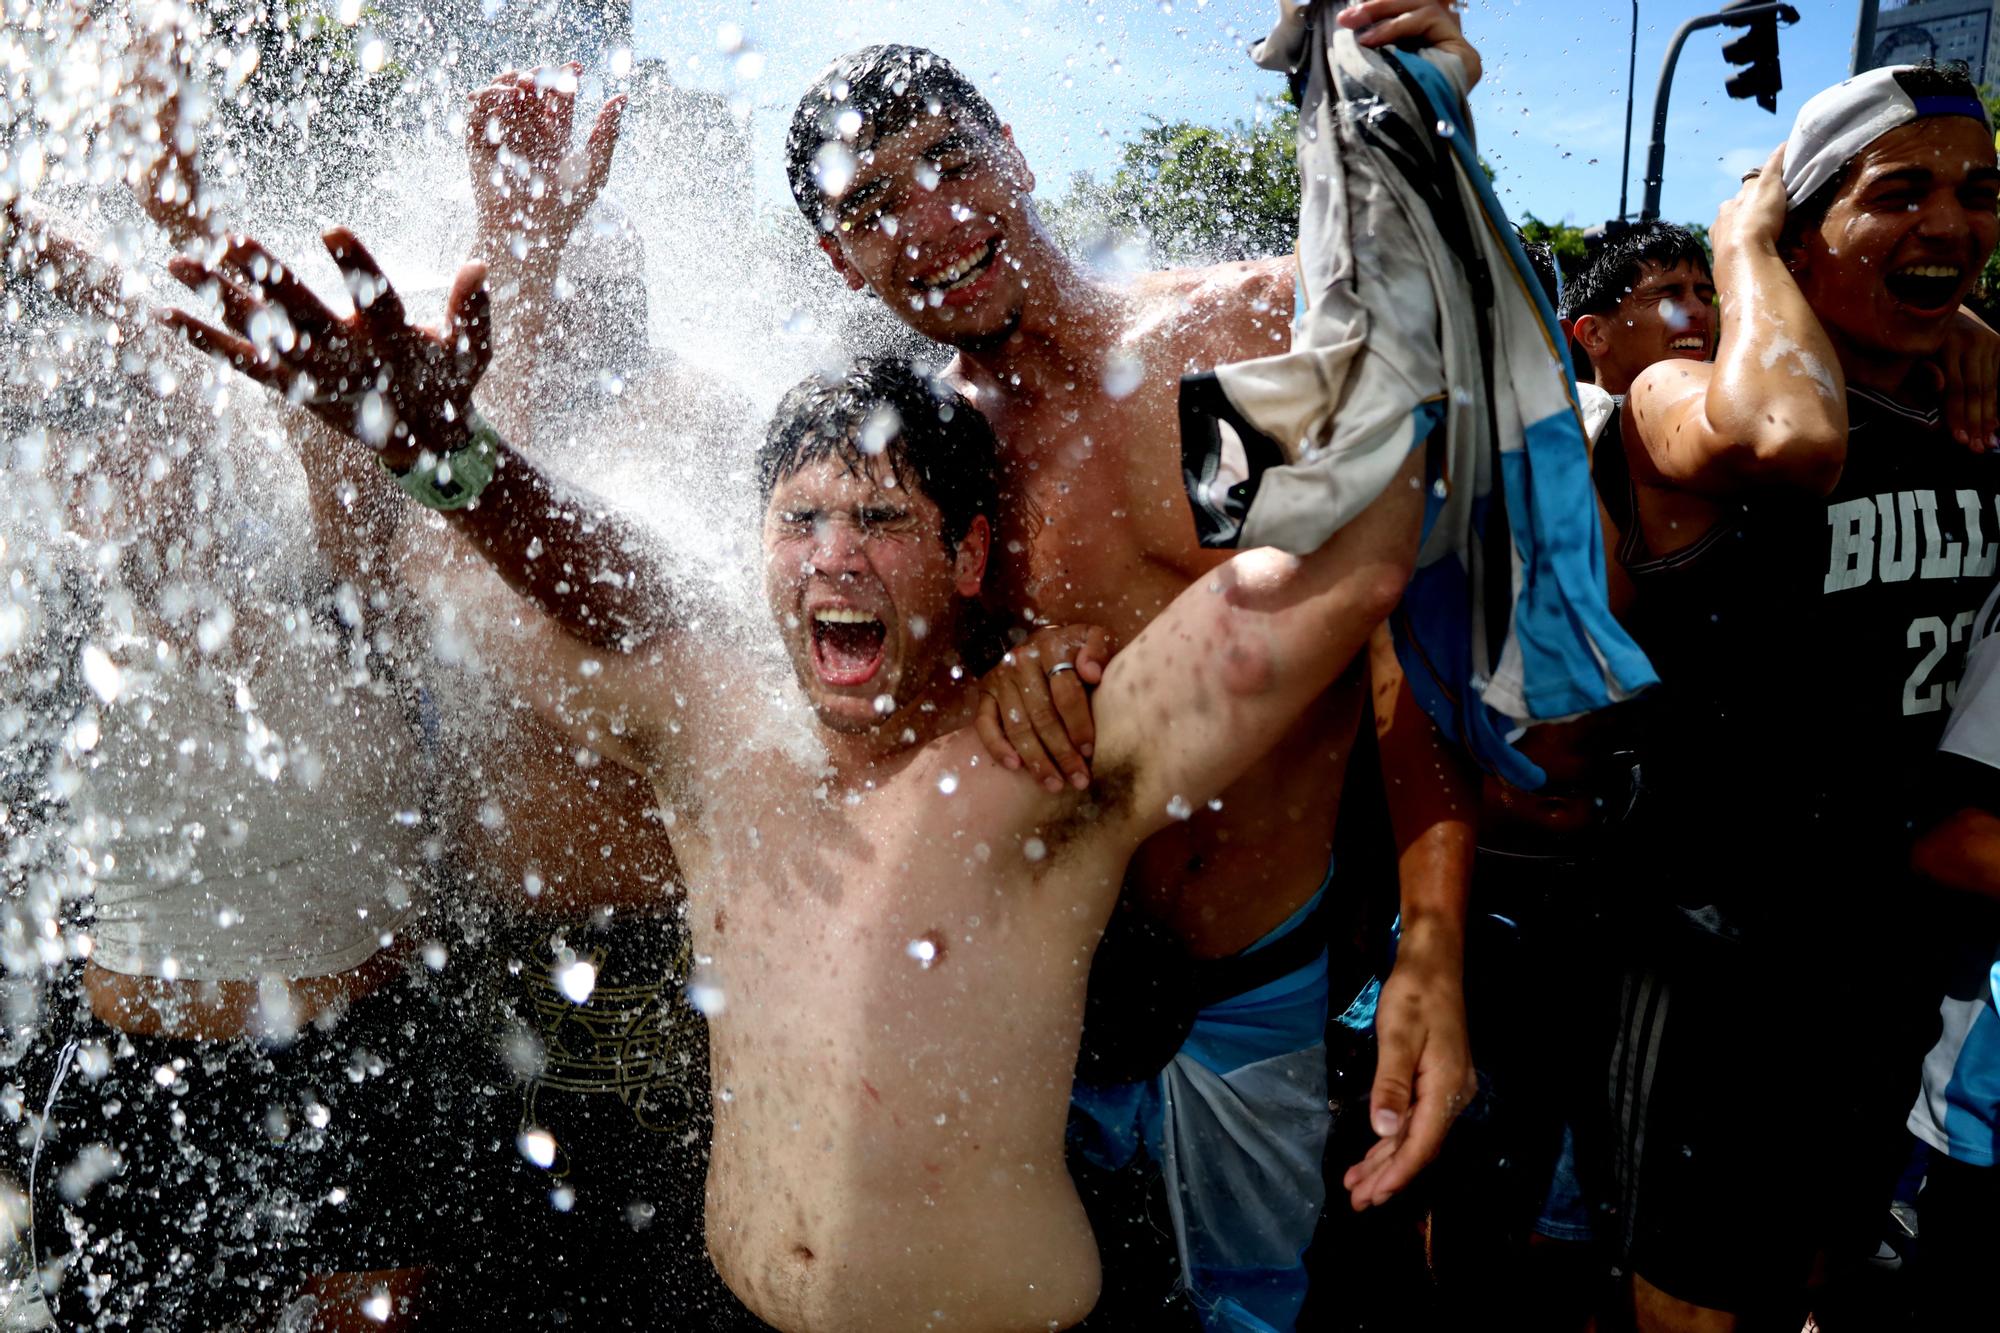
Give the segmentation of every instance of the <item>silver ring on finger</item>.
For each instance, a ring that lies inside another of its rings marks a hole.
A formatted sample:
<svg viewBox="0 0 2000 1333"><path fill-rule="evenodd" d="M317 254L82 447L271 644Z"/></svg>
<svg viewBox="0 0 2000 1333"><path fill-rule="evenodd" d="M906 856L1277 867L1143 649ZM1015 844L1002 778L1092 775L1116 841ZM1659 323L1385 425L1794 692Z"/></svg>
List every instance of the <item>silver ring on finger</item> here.
<svg viewBox="0 0 2000 1333"><path fill-rule="evenodd" d="M1057 664L1049 669L1046 674L1047 678L1051 680L1060 675L1067 672L1075 672L1077 669L1074 662L1066 661Z"/></svg>
<svg viewBox="0 0 2000 1333"><path fill-rule="evenodd" d="M1741 181L1746 183L1761 176L1762 171L1762 167L1752 167L1741 175Z"/></svg>

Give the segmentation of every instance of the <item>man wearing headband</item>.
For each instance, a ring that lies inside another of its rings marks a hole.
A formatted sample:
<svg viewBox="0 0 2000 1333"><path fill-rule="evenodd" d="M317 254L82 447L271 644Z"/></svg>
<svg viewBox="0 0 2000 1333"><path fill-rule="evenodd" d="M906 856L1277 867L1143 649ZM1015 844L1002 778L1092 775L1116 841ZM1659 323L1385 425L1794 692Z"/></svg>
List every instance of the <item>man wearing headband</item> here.
<svg viewBox="0 0 2000 1333"><path fill-rule="evenodd" d="M1629 465L1634 512L1626 565L1639 589L1632 627L1665 682L1649 706L1645 770L1653 801L1641 829L1654 913L1628 980L1612 1074L1621 1227L1641 1330L1799 1328L1814 1260L1866 1255L1907 1143L1898 1132L1935 1026L1939 990L1925 945L1937 932L1930 887L1907 870L1912 832L1924 827L1917 777L1939 742L1975 612L1992 584L2000 538L2000 456L1986 452L1994 404L1944 414L1936 364L1996 238L2000 186L1991 127L1963 67L1879 69L1821 93L1802 108L1789 142L1721 210L1712 233L1723 330L1712 365L1666 360L1642 372L1597 453Z"/></svg>

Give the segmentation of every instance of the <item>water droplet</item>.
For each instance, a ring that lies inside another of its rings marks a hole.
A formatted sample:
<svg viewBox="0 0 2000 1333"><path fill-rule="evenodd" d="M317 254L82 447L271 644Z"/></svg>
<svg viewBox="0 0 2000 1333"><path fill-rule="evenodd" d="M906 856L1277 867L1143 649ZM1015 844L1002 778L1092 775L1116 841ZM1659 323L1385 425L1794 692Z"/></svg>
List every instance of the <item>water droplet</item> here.
<svg viewBox="0 0 2000 1333"><path fill-rule="evenodd" d="M435 972L443 972L448 960L448 954L445 946L439 941L429 941L422 947L421 956L426 966Z"/></svg>
<svg viewBox="0 0 2000 1333"><path fill-rule="evenodd" d="M1166 812L1170 818L1180 821L1184 821L1192 817L1192 808L1189 802L1180 794L1174 794L1166 805Z"/></svg>
<svg viewBox="0 0 2000 1333"><path fill-rule="evenodd" d="M1026 859L1031 862L1039 862L1047 856L1047 847L1043 840L1038 837L1029 837L1023 845L1023 853Z"/></svg>
<svg viewBox="0 0 2000 1333"><path fill-rule="evenodd" d="M881 454L900 432L902 424L900 416L892 405L884 403L875 407L865 419L857 436L857 443L864 454L872 456Z"/></svg>
<svg viewBox="0 0 2000 1333"><path fill-rule="evenodd" d="M896 705L894 697L886 692L873 697L873 707L878 716L887 717L895 711Z"/></svg>
<svg viewBox="0 0 2000 1333"><path fill-rule="evenodd" d="M906 946L907 955L918 962L922 968L928 970L937 958L937 945L929 938L918 938L910 941Z"/></svg>
<svg viewBox="0 0 2000 1333"><path fill-rule="evenodd" d="M386 43L377 33L367 32L360 36L358 56L363 73L372 74L380 72L386 64L388 52Z"/></svg>
<svg viewBox="0 0 2000 1333"><path fill-rule="evenodd" d="M517 1139L517 1147L523 1157L538 1167L546 1169L553 1165L556 1157L556 1141L549 1131L539 1128L531 1128L522 1132Z"/></svg>
<svg viewBox="0 0 2000 1333"><path fill-rule="evenodd" d="M1121 350L1113 353L1106 361L1102 376L1102 386L1106 395L1114 400L1121 400L1131 395L1143 381L1145 369L1142 358L1129 350Z"/></svg>
<svg viewBox="0 0 2000 1333"><path fill-rule="evenodd" d="M959 777L955 771L947 771L939 777L937 784L938 791L943 795L949 796L957 791L959 784Z"/></svg>
<svg viewBox="0 0 2000 1333"><path fill-rule="evenodd" d="M362 1305L362 1310L365 1316L374 1322L386 1323L392 1312L392 1303L389 1294L385 1289L377 1288L366 1298Z"/></svg>
<svg viewBox="0 0 2000 1333"><path fill-rule="evenodd" d="M1449 120L1441 118L1436 121L1435 132L1439 138L1449 139L1455 136L1455 128Z"/></svg>
<svg viewBox="0 0 2000 1333"><path fill-rule="evenodd" d="M687 995L690 1005L703 1015L711 1019L721 1014L727 1006L723 989L709 981L693 980L687 986Z"/></svg>
<svg viewBox="0 0 2000 1333"><path fill-rule="evenodd" d="M343 26L352 27L358 23L361 17L362 9L362 0L340 0L337 10L337 19Z"/></svg>
<svg viewBox="0 0 2000 1333"><path fill-rule="evenodd" d="M109 704L114 702L124 690L124 675L105 650L96 644L89 644L82 650L81 663L85 682L102 703Z"/></svg>
<svg viewBox="0 0 2000 1333"><path fill-rule="evenodd" d="M594 989L598 971L592 962L584 960L578 960L558 969L555 977L558 988L574 1003L582 1004L587 1001Z"/></svg>
<svg viewBox="0 0 2000 1333"><path fill-rule="evenodd" d="M812 174L821 191L830 198L837 198L844 194L852 183L858 164L853 151L837 141L827 141L821 145L813 160Z"/></svg>

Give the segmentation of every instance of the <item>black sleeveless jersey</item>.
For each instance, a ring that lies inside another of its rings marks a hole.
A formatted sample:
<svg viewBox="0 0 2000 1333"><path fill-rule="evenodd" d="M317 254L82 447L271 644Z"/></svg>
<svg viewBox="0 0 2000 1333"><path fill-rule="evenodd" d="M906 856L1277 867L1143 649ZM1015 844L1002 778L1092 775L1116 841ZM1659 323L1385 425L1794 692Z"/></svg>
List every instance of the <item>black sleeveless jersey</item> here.
<svg viewBox="0 0 2000 1333"><path fill-rule="evenodd" d="M1767 492L1735 503L1699 541L1664 555L1647 550L1634 514L1629 467L1615 417L1595 455L1600 493L1624 534L1619 555L1638 588L1631 628L1663 680L1646 708L1642 762L1652 807L1646 833L1665 889L1702 924L1722 935L1886 925L1910 887L1906 853L1921 811L1922 775L1942 734L1976 613L1993 584L2000 547L2000 456L1974 454L1950 438L1936 411L1916 410L1869 391L1849 389L1849 454L1838 484L1826 498Z"/></svg>

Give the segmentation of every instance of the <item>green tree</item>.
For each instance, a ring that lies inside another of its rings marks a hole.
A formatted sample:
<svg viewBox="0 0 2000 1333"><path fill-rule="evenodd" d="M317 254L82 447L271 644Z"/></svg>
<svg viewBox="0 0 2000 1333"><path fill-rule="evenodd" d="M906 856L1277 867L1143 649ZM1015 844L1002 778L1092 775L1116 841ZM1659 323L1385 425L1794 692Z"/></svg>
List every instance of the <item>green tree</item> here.
<svg viewBox="0 0 2000 1333"><path fill-rule="evenodd" d="M1976 286L1968 301L1973 310L1989 324L2000 326L2000 248L1989 256ZM2000 92L1991 85L1983 85L1980 91L1990 122L2000 123Z"/></svg>
<svg viewBox="0 0 2000 1333"><path fill-rule="evenodd" d="M1566 277L1577 272L1586 258L1587 250L1583 229L1568 223L1546 223L1530 212L1524 214L1519 226L1523 238L1530 243L1547 245L1555 256L1559 269Z"/></svg>
<svg viewBox="0 0 2000 1333"><path fill-rule="evenodd" d="M1295 247L1300 193L1295 147L1298 114L1289 105L1269 120L1225 128L1156 119L1122 149L1120 163L1106 183L1079 172L1064 198L1046 210L1052 229L1072 250L1089 250L1109 232L1133 235L1150 247L1154 261L1170 265L1264 257L1289 253Z"/></svg>

